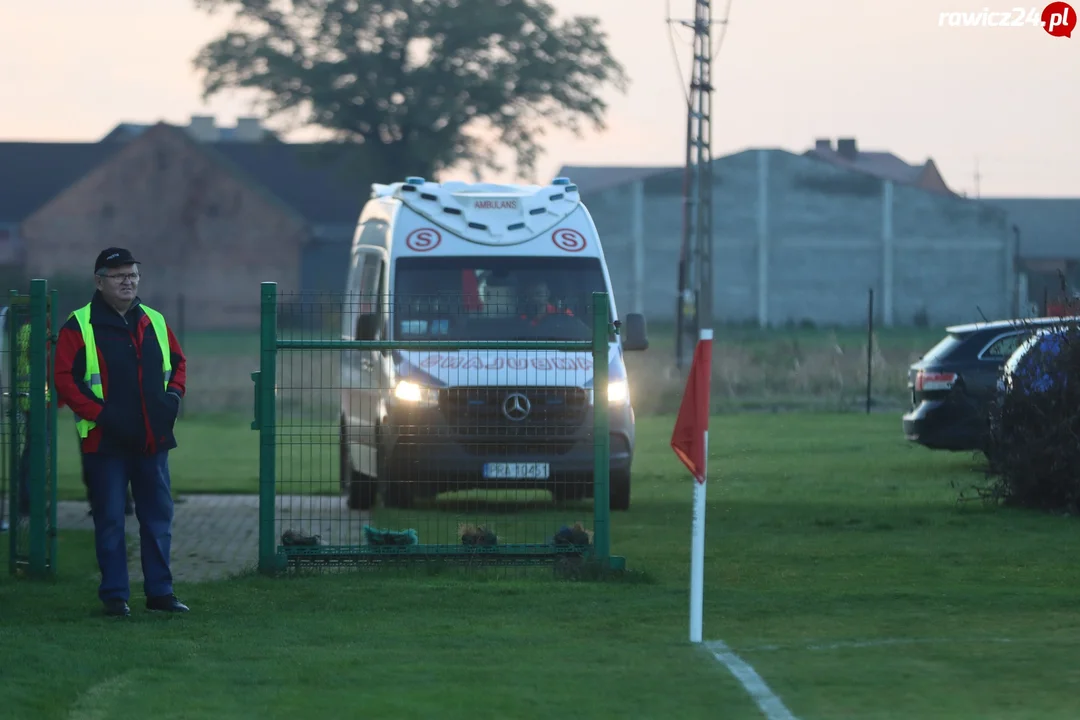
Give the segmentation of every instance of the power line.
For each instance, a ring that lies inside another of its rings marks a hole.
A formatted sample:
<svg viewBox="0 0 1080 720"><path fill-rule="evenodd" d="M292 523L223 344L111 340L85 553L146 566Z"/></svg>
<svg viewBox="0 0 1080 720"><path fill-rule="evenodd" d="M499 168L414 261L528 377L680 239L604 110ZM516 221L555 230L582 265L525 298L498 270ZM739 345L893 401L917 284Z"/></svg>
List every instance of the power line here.
<svg viewBox="0 0 1080 720"><path fill-rule="evenodd" d="M720 48L713 46L711 31L714 24L710 0L695 0L694 21L667 21L692 28L694 32L691 76L687 101L687 134L684 182L684 230L679 262L676 316L676 365L680 370L686 365L684 347L688 340L692 346L701 328L711 328L713 320L712 246L713 242L713 174L711 149L712 141L712 61ZM720 35L721 45L725 35L731 0L727 0L724 20L719 21L726 28Z"/></svg>

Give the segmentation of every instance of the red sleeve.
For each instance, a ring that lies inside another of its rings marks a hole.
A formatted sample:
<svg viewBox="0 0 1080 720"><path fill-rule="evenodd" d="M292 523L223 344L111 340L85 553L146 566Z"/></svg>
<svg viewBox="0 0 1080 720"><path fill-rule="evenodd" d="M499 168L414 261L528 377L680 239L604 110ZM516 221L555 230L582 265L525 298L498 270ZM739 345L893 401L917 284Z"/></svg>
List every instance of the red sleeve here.
<svg viewBox="0 0 1080 720"><path fill-rule="evenodd" d="M85 347L81 333L77 329L65 324L58 336L55 360L55 382L59 404L63 404L71 408L78 417L92 421L96 420L102 409L102 404L92 395L82 379L86 364Z"/></svg>
<svg viewBox="0 0 1080 720"><path fill-rule="evenodd" d="M186 358L178 341L171 328L167 328L171 356L172 374L168 385L168 389L177 393L183 398L186 391Z"/></svg>

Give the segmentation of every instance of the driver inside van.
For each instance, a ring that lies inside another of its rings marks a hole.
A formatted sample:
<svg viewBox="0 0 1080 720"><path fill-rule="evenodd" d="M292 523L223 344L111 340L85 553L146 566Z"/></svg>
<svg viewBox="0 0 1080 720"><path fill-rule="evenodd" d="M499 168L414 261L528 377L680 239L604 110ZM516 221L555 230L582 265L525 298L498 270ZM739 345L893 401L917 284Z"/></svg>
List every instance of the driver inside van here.
<svg viewBox="0 0 1080 720"><path fill-rule="evenodd" d="M551 302L551 294L548 284L542 280L529 282L526 286L525 301L524 300L525 309L520 318L528 321L534 326L549 315L559 315L574 316L570 308L560 308Z"/></svg>

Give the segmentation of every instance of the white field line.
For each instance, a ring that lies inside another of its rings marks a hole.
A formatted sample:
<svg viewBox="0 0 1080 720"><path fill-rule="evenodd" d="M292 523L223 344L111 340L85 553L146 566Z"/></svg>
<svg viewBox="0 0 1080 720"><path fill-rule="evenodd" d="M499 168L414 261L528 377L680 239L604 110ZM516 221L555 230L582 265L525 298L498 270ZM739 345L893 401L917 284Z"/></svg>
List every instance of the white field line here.
<svg viewBox="0 0 1080 720"><path fill-rule="evenodd" d="M1004 644L1020 642L1045 642L1044 640L1034 639L1015 640L1006 638L943 638L884 638L867 640L826 641L802 645L778 645L774 644L754 646L743 648L742 652L759 652L793 650L825 651L843 649L872 648L900 645L943 644Z"/></svg>
<svg viewBox="0 0 1080 720"><path fill-rule="evenodd" d="M768 720L798 720L772 691L757 672L737 655L722 641L712 641L704 644L716 660L723 664L743 686L745 690L749 693Z"/></svg>

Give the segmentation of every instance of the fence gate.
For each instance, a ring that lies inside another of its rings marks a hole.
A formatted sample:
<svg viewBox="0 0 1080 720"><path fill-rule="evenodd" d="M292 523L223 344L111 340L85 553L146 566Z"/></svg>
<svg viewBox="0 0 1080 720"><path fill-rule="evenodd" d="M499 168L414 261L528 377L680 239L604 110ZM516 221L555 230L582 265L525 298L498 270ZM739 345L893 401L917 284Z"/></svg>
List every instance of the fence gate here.
<svg viewBox="0 0 1080 720"><path fill-rule="evenodd" d="M3 347L0 353L3 408L0 430L3 440L0 444L0 523L6 528L10 574L37 577L53 576L56 570L57 548L57 445L56 440L57 406L55 392L50 392L55 346L57 292L48 292L46 280L35 279L30 282L30 295L23 295L11 290L7 307L4 311Z"/></svg>
<svg viewBox="0 0 1080 720"><path fill-rule="evenodd" d="M354 339L384 337L380 321L420 302L415 298L373 298L369 306L339 294L278 296L276 283L261 284L261 361L255 374L254 429L260 433L259 566L263 573L317 566L387 565L420 560L475 565L537 566L589 562L591 567L623 568L625 559L611 555L609 489L610 441L608 412L593 412L594 407L607 408L609 343L614 337L608 295L591 292L579 306L578 341L516 340L499 341L438 340L457 319L407 320L422 340L400 340L404 320L395 320L396 340ZM446 295L424 300L442 303L445 318Z"/></svg>

